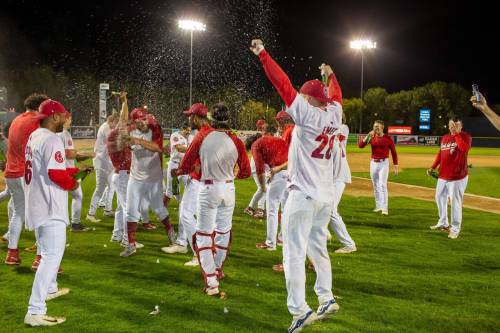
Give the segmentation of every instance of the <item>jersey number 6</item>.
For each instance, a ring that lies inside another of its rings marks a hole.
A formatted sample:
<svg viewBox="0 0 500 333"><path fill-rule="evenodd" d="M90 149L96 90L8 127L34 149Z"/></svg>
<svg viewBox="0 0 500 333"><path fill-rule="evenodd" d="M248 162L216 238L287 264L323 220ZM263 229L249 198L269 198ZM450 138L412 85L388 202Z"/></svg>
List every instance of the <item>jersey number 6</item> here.
<svg viewBox="0 0 500 333"><path fill-rule="evenodd" d="M328 135L322 133L314 140L320 143L319 147L314 150L311 155L313 158L324 159L322 158L330 159L331 157L331 152L333 148L335 136L332 136L329 140ZM324 147L328 144L328 149L327 149L325 154L323 154Z"/></svg>
<svg viewBox="0 0 500 333"><path fill-rule="evenodd" d="M25 181L26 185L29 185L31 183L32 177L32 162L29 160L27 160L25 164Z"/></svg>

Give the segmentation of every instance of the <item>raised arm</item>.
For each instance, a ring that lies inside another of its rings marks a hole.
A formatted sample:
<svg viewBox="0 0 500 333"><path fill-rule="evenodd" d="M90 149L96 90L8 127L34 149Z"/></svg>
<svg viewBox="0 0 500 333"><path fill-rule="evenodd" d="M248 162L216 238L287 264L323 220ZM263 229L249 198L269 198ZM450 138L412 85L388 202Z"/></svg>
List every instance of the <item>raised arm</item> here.
<svg viewBox="0 0 500 333"><path fill-rule="evenodd" d="M335 74L334 73L330 65L322 64L320 67L321 73L322 75L326 75L328 79L328 97L341 104L342 102L342 92L339 84Z"/></svg>
<svg viewBox="0 0 500 333"><path fill-rule="evenodd" d="M262 41L257 39L252 41L252 45L250 49L258 56L263 66L266 75L273 85L278 92L287 107L291 106L297 94L297 93L285 72L281 68L272 58L267 52L264 48Z"/></svg>
<svg viewBox="0 0 500 333"><path fill-rule="evenodd" d="M473 106L474 107L482 112L487 118L494 127L499 131L500 131L500 116L488 106L487 102L485 98L481 93L479 102L476 97L477 96L472 96L470 100Z"/></svg>

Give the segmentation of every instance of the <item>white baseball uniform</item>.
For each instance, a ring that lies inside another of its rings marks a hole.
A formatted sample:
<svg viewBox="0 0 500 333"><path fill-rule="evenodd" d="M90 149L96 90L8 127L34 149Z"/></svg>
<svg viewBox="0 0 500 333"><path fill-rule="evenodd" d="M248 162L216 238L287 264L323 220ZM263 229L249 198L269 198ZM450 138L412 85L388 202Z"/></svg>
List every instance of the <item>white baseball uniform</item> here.
<svg viewBox="0 0 500 333"><path fill-rule="evenodd" d="M83 195L81 185L77 189L70 192L72 197L71 210L71 224L81 224L81 215L82 203ZM68 130L64 129L63 131L57 134L61 139L63 143L65 150L74 150L75 148L73 144L73 140ZM66 166L71 168L75 168L75 164L74 160L66 159Z"/></svg>
<svg viewBox="0 0 500 333"><path fill-rule="evenodd" d="M56 134L45 128L39 128L31 134L26 148L25 199L29 204L26 208L26 229L34 230L37 237L37 244L40 248L41 260L34 279L28 310L29 314L46 314L46 306L45 301L48 294L58 290L56 278L58 269L64 253L66 242L66 228L69 223L68 214L68 195L66 191L53 182L49 176L49 170L66 171L65 151L62 141Z"/></svg>
<svg viewBox="0 0 500 333"><path fill-rule="evenodd" d="M176 132L171 134L170 141L170 149L171 153L166 172L167 180L166 197L173 198L172 189L172 178L171 171L177 169L185 153L179 152L176 147L178 145L189 146L194 136L190 135L189 134L188 138L184 137L180 132ZM185 188L188 176L178 176L179 186L184 186ZM179 194L175 196L178 202L183 197Z"/></svg>
<svg viewBox="0 0 500 333"><path fill-rule="evenodd" d="M253 157L250 160L250 164L252 176L257 188L248 206L254 209L257 208L263 210L265 206L266 202L266 192L262 191L258 177L256 173L255 163ZM269 169L267 166L266 170L266 174L267 173Z"/></svg>
<svg viewBox="0 0 500 333"><path fill-rule="evenodd" d="M331 219L331 226L336 237L345 247L355 247L355 243L352 239L348 232L341 216L338 212L338 207L346 184L351 183L351 174L346 155L346 145L349 132L348 126L344 124L335 132L334 147L332 152L334 187L334 198Z"/></svg>
<svg viewBox="0 0 500 333"><path fill-rule="evenodd" d="M113 167L106 147L106 141L111 130L110 125L106 122L100 126L94 148L95 157L94 157L93 161L96 177L96 187L91 199L90 206L88 213L90 215L95 215L98 208L98 204L102 197L106 187L108 187L108 198L105 209L107 211L112 211L112 201L108 199L114 196L114 191L112 184Z"/></svg>

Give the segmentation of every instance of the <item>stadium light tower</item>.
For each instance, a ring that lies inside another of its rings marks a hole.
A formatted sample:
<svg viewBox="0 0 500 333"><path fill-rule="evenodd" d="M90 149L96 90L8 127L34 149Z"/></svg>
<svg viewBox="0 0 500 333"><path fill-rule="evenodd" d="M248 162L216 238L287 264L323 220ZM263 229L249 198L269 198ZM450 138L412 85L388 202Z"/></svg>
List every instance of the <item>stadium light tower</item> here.
<svg viewBox="0 0 500 333"><path fill-rule="evenodd" d="M188 20L179 20L178 23L178 27L181 29L190 31L190 81L189 100L189 104L191 107L192 103L192 84L193 68L192 64L193 46L193 32L196 31L205 31L206 29L206 25L198 21Z"/></svg>
<svg viewBox="0 0 500 333"><path fill-rule="evenodd" d="M361 80L360 97L362 101L363 96L363 92L364 86L363 88L364 80L364 50L369 49L374 49L377 47L376 42L375 42L371 40L354 40L350 42L350 48L360 52L361 54ZM362 113L360 113L360 134L362 131Z"/></svg>

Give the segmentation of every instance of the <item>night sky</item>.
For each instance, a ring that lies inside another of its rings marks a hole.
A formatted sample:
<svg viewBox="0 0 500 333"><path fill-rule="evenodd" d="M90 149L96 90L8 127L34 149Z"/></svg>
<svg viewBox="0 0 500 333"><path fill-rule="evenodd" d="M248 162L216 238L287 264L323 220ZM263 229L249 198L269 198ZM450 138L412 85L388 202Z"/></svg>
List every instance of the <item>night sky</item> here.
<svg viewBox="0 0 500 333"><path fill-rule="evenodd" d="M150 88L157 84L186 82L188 75L189 35L177 28L177 19L194 17L207 23L207 31L195 35L195 85L203 87L228 83L250 91L249 96L257 97L269 88L254 56L247 48L252 37L262 37L269 51L289 74L296 85L318 75L317 67L323 62L330 63L336 72L347 97L359 96L360 57L348 48L349 40L361 36L373 38L379 47L365 56L365 87L381 86L392 92L410 88L437 80L457 82L467 88L476 82L492 103L500 103L497 55L493 50L500 30L494 5L477 1L461 4L456 1L255 1L151 1L77 1L71 2L6 0L0 7L0 70L21 68L43 63L64 71L84 71L96 74L102 81L109 77L132 76Z"/></svg>

